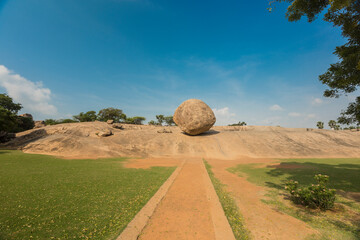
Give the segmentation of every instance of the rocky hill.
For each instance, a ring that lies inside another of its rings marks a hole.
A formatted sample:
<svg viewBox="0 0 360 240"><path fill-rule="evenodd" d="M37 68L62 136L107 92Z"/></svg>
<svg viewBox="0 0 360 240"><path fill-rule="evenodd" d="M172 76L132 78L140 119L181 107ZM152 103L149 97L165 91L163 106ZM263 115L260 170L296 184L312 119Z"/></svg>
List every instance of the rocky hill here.
<svg viewBox="0 0 360 240"><path fill-rule="evenodd" d="M87 123L73 123L48 126L19 133L15 139L2 146L2 148L20 149L28 153L36 153L54 155L69 158L93 158L118 156L141 157L194 157L224 159L236 159L244 156L253 157L288 158L293 157L360 157L360 132L323 130L313 129L301 129L264 126L227 127L214 127L209 131L197 136L184 135L178 127L168 127L124 124L120 126L101 122L89 122Z"/></svg>

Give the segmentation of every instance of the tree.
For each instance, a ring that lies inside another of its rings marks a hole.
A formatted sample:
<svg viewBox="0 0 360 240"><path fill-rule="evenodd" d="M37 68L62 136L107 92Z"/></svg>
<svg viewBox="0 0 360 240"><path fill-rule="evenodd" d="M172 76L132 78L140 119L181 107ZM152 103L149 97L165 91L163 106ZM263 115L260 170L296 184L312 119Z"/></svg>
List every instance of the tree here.
<svg viewBox="0 0 360 240"><path fill-rule="evenodd" d="M46 126L47 125L54 125L66 123L75 123L79 122L77 120L69 119L57 119L59 120L51 119L45 119L44 121Z"/></svg>
<svg viewBox="0 0 360 240"><path fill-rule="evenodd" d="M146 120L146 118L144 117L136 116L134 117L128 118L126 119L126 123L132 124L141 125L144 123L142 122Z"/></svg>
<svg viewBox="0 0 360 240"><path fill-rule="evenodd" d="M61 120L57 120L57 124L70 123L77 123L78 121L71 119L59 119Z"/></svg>
<svg viewBox="0 0 360 240"><path fill-rule="evenodd" d="M302 16L306 16L311 23L323 10L326 10L324 20L331 23L335 26L341 27L342 35L348 40L344 45L336 47L334 54L339 58L339 62L332 64L325 73L318 77L321 82L329 87L324 93L324 97L339 97L340 95L355 92L360 86L360 28L359 24L360 20L360 1L356 0L277 0L269 2L286 2L290 3L286 15L289 21L295 21L300 20ZM360 100L358 96L356 101L349 104L347 110L342 113L338 120L344 124L349 124L353 123L360 124Z"/></svg>
<svg viewBox="0 0 360 240"><path fill-rule="evenodd" d="M156 115L156 118L159 124L157 125L162 125L162 123L163 123L165 119L164 115Z"/></svg>
<svg viewBox="0 0 360 240"><path fill-rule="evenodd" d="M173 119L173 116L168 116L164 117L164 119L165 123L169 126L175 125L175 123Z"/></svg>
<svg viewBox="0 0 360 240"><path fill-rule="evenodd" d="M35 124L32 118L28 117L21 116L17 116L17 127L16 132L27 131L25 130L33 129L35 125Z"/></svg>
<svg viewBox="0 0 360 240"><path fill-rule="evenodd" d="M46 126L47 125L54 125L58 124L56 120L54 119L46 119L44 121Z"/></svg>
<svg viewBox="0 0 360 240"><path fill-rule="evenodd" d="M155 120L152 120L147 123L150 125L161 125L159 123L154 121Z"/></svg>
<svg viewBox="0 0 360 240"><path fill-rule="evenodd" d="M9 132L16 132L18 129L18 119L17 114L19 110L21 110L22 106L21 104L13 102L13 99L6 94L0 94L0 131Z"/></svg>
<svg viewBox="0 0 360 240"><path fill-rule="evenodd" d="M318 121L317 124L318 129L323 129L324 127L324 122Z"/></svg>
<svg viewBox="0 0 360 240"><path fill-rule="evenodd" d="M126 120L126 116L121 109L111 108L107 108L100 110L98 114L98 120L103 121L112 120L115 122L120 122L121 120L125 121Z"/></svg>
<svg viewBox="0 0 360 240"><path fill-rule="evenodd" d="M355 102L354 103L350 103L347 109L347 110L342 112L340 117L338 118L338 122L342 124L350 125L351 124L355 124L360 125L360 97L357 97Z"/></svg>
<svg viewBox="0 0 360 240"><path fill-rule="evenodd" d="M0 107L9 111L14 114L16 114L22 109L22 105L18 103L14 103L12 98L10 97L6 94L0 94Z"/></svg>
<svg viewBox="0 0 360 240"><path fill-rule="evenodd" d="M335 129L337 125L335 120L331 120L328 122L328 126L332 129Z"/></svg>
<svg viewBox="0 0 360 240"><path fill-rule="evenodd" d="M230 124L227 126L245 126L248 124L246 122L242 122L238 121L240 122L234 124Z"/></svg>
<svg viewBox="0 0 360 240"><path fill-rule="evenodd" d="M89 111L85 113L82 112L78 115L73 116L73 118L81 122L92 122L96 120L97 120L97 116L95 111Z"/></svg>

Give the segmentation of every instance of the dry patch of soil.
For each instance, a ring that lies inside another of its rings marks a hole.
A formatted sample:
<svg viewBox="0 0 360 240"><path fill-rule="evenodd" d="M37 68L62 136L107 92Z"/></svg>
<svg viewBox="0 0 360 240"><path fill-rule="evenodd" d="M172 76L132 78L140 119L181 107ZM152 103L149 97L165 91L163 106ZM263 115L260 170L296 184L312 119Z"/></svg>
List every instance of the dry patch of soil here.
<svg viewBox="0 0 360 240"><path fill-rule="evenodd" d="M129 168L139 168L144 169L153 167L157 166L162 167L171 167L178 166L182 163L183 159L165 158L141 158L143 159L137 158L139 159L130 159L126 162L124 163L124 167Z"/></svg>

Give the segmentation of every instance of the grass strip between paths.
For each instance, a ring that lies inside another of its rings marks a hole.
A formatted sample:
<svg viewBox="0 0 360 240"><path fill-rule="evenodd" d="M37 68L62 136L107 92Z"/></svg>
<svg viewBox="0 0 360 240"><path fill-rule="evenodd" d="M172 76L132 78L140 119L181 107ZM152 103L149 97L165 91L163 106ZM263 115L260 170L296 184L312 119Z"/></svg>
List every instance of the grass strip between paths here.
<svg viewBox="0 0 360 240"><path fill-rule="evenodd" d="M214 187L219 199L225 214L233 231L234 235L237 240L244 240L251 239L249 232L244 225L244 221L243 217L240 213L235 201L231 196L230 193L225 190L225 185L220 182L214 175L211 169L213 168L211 166L205 159L204 162L206 169Z"/></svg>

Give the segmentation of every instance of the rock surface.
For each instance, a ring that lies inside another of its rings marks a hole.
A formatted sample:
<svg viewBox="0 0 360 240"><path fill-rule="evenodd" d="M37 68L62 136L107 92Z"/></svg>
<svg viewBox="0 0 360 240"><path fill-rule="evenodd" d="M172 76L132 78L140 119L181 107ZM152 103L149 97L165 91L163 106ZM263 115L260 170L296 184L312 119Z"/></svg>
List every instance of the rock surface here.
<svg viewBox="0 0 360 240"><path fill-rule="evenodd" d="M360 131L353 132L344 130L334 131L322 129L315 129L306 132L306 128L289 128L266 126L214 126L209 134L199 137L194 137L183 134L180 128L176 126L169 126L165 128L173 133L156 133L164 127L144 125L123 124L124 129L122 130L111 127L105 122L81 122L45 126L47 127L25 131L16 134L16 138L4 144L0 144L0 148L7 149L18 149L28 153L54 155L69 158L92 158L125 156L126 157L167 157L184 159L189 158L196 158L232 160L244 157L265 158L355 158L360 156ZM103 132L109 128L114 135L107 137L99 137L96 133Z"/></svg>
<svg viewBox="0 0 360 240"><path fill-rule="evenodd" d="M213 126L216 120L215 116L211 108L207 104L200 100L196 99L189 99L181 104L176 110L173 117L174 121L181 129L181 130L190 135L197 135L207 131Z"/></svg>
<svg viewBox="0 0 360 240"><path fill-rule="evenodd" d="M46 125L44 121L35 121L34 124L34 128L41 128L46 126Z"/></svg>
<svg viewBox="0 0 360 240"><path fill-rule="evenodd" d="M25 117L28 118L33 119L33 116L30 114L29 113L25 113L25 114L18 115L21 117Z"/></svg>
<svg viewBox="0 0 360 240"><path fill-rule="evenodd" d="M105 129L102 131L98 132L97 136L98 135L100 137L105 137L113 135L112 131L109 129Z"/></svg>

